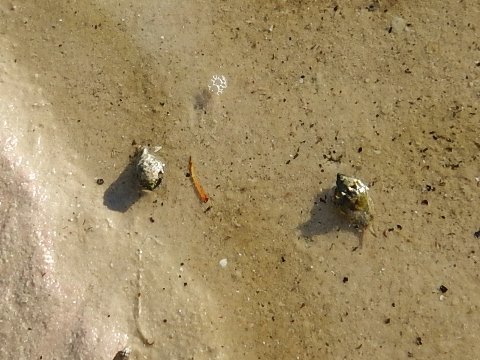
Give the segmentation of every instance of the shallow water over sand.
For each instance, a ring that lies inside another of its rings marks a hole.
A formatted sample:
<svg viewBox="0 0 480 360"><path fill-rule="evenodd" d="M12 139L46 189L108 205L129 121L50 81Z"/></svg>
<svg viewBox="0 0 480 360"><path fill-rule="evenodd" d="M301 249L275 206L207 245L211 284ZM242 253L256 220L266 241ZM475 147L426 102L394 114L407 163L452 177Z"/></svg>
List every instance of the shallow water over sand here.
<svg viewBox="0 0 480 360"><path fill-rule="evenodd" d="M434 1L420 8L414 3L348 1L338 5L316 1L146 1L80 2L44 1L0 4L0 150L0 220L1 288L0 357L24 359L113 359L118 350L130 347L132 359L314 359L408 357L474 358L478 350L480 294L477 271L479 240L473 235L480 227L477 208L480 171L478 152L480 79L477 19L480 13L478 2ZM359 249L359 234L340 218L329 199L337 172L357 176L369 184L375 208L373 228ZM139 192L129 161L137 145L162 146L158 154L166 163L165 181L155 192ZM199 201L187 172L190 155L210 199L205 205ZM214 75L224 76L228 84L218 96L208 88Z"/></svg>

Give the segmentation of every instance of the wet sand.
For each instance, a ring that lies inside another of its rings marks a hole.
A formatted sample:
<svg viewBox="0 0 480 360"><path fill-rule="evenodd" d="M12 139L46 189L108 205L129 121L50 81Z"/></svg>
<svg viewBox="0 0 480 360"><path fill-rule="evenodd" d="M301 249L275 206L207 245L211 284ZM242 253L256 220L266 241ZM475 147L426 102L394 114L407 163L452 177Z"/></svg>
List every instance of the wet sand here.
<svg viewBox="0 0 480 360"><path fill-rule="evenodd" d="M155 1L34 2L0 3L0 147L0 222L1 286L0 357L24 359L113 359L118 350L130 347L132 359L268 359L477 358L480 329L478 273L479 190L480 70L479 30L480 6L476 1L395 2L355 1L336 4L318 1ZM338 172L356 176L368 183L375 206L373 233L367 232L361 249L358 234L332 207L331 190ZM136 145L162 146L158 154L166 164L165 182L154 192L139 192L130 163ZM205 205L198 199L187 171L190 155L210 199ZM226 76L227 86L220 95L209 91L213 74ZM218 263L227 258L226 268Z"/></svg>

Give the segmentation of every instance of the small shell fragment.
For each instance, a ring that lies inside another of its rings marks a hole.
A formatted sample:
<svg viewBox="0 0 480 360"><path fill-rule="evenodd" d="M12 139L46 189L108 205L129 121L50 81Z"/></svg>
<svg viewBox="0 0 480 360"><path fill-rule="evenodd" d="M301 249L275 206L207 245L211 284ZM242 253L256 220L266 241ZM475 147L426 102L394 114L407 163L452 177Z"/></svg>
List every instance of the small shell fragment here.
<svg viewBox="0 0 480 360"><path fill-rule="evenodd" d="M162 182L165 169L165 164L149 151L147 147L141 147L137 150L136 157L136 174L140 184L144 189L149 190L153 190L159 186Z"/></svg>
<svg viewBox="0 0 480 360"><path fill-rule="evenodd" d="M225 268L226 268L228 264L228 260L225 258L224 258L220 260L219 263L220 267Z"/></svg>
<svg viewBox="0 0 480 360"><path fill-rule="evenodd" d="M369 188L361 180L341 174L337 174L336 185L333 198L333 202L355 227L363 230L363 229L367 228L373 218L372 212L373 210L373 204L368 192Z"/></svg>

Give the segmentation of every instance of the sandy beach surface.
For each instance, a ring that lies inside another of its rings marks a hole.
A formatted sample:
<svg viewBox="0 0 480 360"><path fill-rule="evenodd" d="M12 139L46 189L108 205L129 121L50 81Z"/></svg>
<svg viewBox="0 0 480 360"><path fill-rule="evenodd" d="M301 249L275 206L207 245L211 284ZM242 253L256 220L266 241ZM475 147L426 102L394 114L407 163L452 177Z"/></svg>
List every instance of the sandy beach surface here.
<svg viewBox="0 0 480 360"><path fill-rule="evenodd" d="M480 157L480 3L476 0L395 1L391 0L313 1L198 0L0 1L0 298L0 359L197 359L478 359L480 348ZM375 208L371 228L362 235L335 210L331 197L337 172L357 177L368 183ZM167 165L161 187L151 192L140 191L131 160L138 145L150 146ZM188 166L190 156L209 199L205 204L196 195Z"/></svg>

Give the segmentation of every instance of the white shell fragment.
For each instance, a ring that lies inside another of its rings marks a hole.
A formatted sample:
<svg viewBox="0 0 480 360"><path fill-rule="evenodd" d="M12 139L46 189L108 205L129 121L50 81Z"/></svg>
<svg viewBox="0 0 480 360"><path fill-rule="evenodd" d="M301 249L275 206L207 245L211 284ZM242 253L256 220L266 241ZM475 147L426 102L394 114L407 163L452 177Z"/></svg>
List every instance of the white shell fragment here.
<svg viewBox="0 0 480 360"><path fill-rule="evenodd" d="M226 258L224 258L220 260L219 263L220 267L225 268L227 267L228 261Z"/></svg>
<svg viewBox="0 0 480 360"><path fill-rule="evenodd" d="M136 167L136 174L140 184L144 189L149 190L153 190L160 185L163 179L165 168L165 164L154 155L150 153L147 147L142 147L137 150Z"/></svg>
<svg viewBox="0 0 480 360"><path fill-rule="evenodd" d="M215 93L218 95L222 94L223 92L227 87L227 81L224 75L214 75L213 76L208 87L210 91Z"/></svg>

